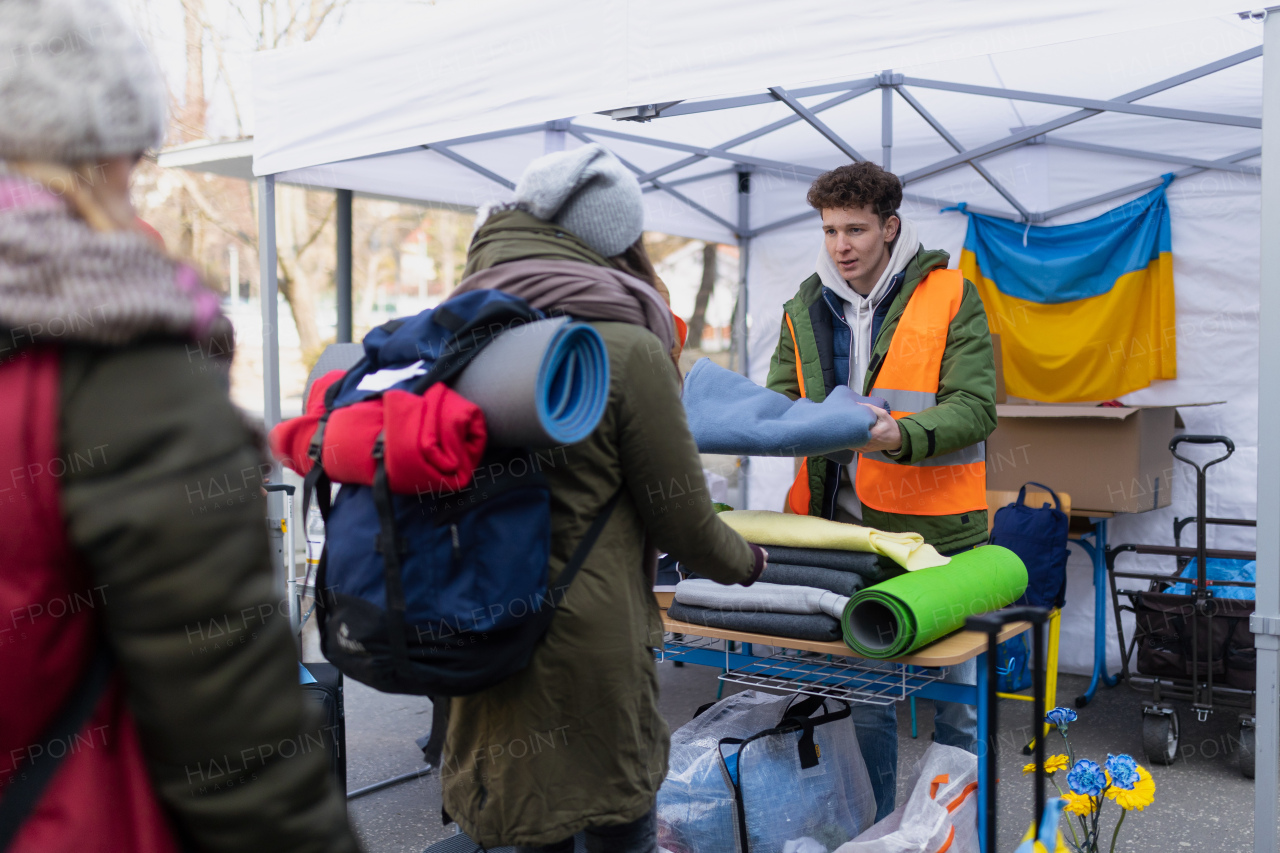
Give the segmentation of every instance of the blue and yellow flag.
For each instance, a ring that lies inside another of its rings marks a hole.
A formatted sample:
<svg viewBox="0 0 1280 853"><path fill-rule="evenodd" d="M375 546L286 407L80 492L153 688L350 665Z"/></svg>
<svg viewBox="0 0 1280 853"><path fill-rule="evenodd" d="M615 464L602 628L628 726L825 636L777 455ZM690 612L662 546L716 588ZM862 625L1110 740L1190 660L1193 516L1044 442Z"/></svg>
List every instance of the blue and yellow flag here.
<svg viewBox="0 0 1280 853"><path fill-rule="evenodd" d="M1075 402L1108 400L1150 385L1153 380L1176 378L1176 335L1170 216L1165 191L1172 176L1166 176L1165 185L1095 219L1064 226L1026 226L1009 220L963 211L970 217L959 268L979 289L992 331L1001 335L1006 390L1011 395L1044 402Z"/></svg>

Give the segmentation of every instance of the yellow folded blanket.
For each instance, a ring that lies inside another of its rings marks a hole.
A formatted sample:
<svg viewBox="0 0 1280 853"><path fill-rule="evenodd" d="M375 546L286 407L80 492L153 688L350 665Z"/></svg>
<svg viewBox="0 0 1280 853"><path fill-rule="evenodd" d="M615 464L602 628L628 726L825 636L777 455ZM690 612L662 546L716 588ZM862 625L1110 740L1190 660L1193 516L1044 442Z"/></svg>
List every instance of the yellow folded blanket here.
<svg viewBox="0 0 1280 853"><path fill-rule="evenodd" d="M814 517L767 511L724 511L717 516L753 544L869 552L883 555L909 571L945 565L951 560L939 554L933 546L925 544L922 536L915 533L893 533Z"/></svg>

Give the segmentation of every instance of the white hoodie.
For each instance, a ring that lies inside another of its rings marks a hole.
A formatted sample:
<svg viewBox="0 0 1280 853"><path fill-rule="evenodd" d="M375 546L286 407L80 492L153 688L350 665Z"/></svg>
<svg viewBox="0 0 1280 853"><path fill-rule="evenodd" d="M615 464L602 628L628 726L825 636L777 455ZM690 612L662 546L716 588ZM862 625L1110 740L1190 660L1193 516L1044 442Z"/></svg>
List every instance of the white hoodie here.
<svg viewBox="0 0 1280 853"><path fill-rule="evenodd" d="M901 217L899 235L892 250L889 262L869 294L865 297L853 290L843 278L824 245L820 246L816 263L817 272L823 285L835 292L844 303L845 319L851 331L849 374L849 386L857 394L863 394L863 385L870 358L872 325L875 312L888 292L892 279L904 269L921 247L914 223ZM861 506L853 486L857 462L856 457L853 464L843 467L837 494L837 504L856 518L861 519Z"/></svg>

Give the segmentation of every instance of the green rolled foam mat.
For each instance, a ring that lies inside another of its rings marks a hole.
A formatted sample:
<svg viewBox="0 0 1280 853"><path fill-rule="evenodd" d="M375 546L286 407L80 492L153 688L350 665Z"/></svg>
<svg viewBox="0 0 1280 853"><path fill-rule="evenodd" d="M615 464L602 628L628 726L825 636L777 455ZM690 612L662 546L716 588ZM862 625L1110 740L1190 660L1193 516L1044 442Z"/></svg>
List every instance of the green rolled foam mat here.
<svg viewBox="0 0 1280 853"><path fill-rule="evenodd" d="M843 613L841 623L846 644L861 656L874 659L892 658L908 654L961 628L968 616L992 611L1010 605L1023 595L1028 583L1027 569L1017 555L1002 546L987 545L952 556L948 564L906 573L860 591L851 598Z"/></svg>

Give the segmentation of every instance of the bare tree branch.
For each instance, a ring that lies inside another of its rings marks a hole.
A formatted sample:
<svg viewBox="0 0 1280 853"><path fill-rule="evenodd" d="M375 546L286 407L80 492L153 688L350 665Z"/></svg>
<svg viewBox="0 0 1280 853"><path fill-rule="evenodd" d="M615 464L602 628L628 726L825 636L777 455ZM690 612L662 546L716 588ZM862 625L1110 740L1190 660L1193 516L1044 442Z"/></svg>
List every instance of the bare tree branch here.
<svg viewBox="0 0 1280 853"><path fill-rule="evenodd" d="M255 237L246 233L227 220L214 207L200 189L198 183L190 173L180 169L173 169L168 172L177 177L205 219L229 236L256 250L257 246L257 241Z"/></svg>
<svg viewBox="0 0 1280 853"><path fill-rule="evenodd" d="M309 238L300 245L296 247L296 254L300 257L320 236L334 214L336 209L336 196L328 208L318 225Z"/></svg>

